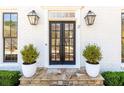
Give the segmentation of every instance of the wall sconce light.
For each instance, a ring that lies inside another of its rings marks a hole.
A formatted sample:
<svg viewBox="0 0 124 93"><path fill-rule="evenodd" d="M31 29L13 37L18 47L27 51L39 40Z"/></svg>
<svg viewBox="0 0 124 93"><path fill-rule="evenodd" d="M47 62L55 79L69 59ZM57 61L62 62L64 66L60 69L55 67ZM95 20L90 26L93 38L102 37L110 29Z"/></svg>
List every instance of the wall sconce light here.
<svg viewBox="0 0 124 93"><path fill-rule="evenodd" d="M36 10L31 10L33 11L29 12L27 16L28 16L28 19L31 25L37 25L38 23L39 17L35 11Z"/></svg>
<svg viewBox="0 0 124 93"><path fill-rule="evenodd" d="M87 14L84 18L87 25L93 25L95 20L96 15L95 14L94 12L90 11L89 10Z"/></svg>

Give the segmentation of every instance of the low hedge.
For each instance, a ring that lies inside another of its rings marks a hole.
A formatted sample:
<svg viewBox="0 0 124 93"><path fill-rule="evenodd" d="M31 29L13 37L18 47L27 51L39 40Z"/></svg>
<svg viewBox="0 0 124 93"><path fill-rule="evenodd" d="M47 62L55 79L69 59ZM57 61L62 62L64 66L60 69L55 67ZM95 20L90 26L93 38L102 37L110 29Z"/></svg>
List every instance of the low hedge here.
<svg viewBox="0 0 124 93"><path fill-rule="evenodd" d="M105 79L104 84L106 86L124 86L124 72L103 72L102 75L104 78Z"/></svg>
<svg viewBox="0 0 124 93"><path fill-rule="evenodd" d="M20 76L21 78L21 73L18 71L7 71L4 70L0 71L0 86L15 86L19 85L20 82L19 81Z"/></svg>

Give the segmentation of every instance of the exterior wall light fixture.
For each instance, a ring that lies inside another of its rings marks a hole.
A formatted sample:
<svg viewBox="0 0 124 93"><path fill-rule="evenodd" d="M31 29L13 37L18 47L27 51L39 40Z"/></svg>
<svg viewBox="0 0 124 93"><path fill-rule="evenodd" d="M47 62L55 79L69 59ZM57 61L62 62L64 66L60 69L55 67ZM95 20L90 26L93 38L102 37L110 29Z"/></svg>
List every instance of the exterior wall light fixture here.
<svg viewBox="0 0 124 93"><path fill-rule="evenodd" d="M39 18L40 18L35 11L36 10L31 10L33 11L29 12L27 16L28 16L28 19L31 25L37 25L38 23Z"/></svg>
<svg viewBox="0 0 124 93"><path fill-rule="evenodd" d="M84 18L87 25L93 25L95 20L96 15L95 14L94 12L90 11L89 10L87 14Z"/></svg>

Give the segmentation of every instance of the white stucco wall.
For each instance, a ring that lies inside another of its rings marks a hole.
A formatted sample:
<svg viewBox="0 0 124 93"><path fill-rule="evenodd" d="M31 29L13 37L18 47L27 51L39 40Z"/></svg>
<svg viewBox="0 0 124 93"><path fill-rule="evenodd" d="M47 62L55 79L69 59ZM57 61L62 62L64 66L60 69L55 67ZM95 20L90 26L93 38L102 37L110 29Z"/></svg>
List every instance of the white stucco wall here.
<svg viewBox="0 0 124 93"><path fill-rule="evenodd" d="M6 10L3 8L1 8L0 13L0 69L21 69L20 65L22 62L20 51L23 47L26 44L33 43L38 49L40 53L40 55L38 61L38 66L41 67L48 67L52 68L59 67L70 68L74 67L79 68L80 66L84 66L85 60L82 56L82 51L88 43L94 43L98 44L101 48L103 56L103 58L100 63L101 65L101 71L111 70L114 71L122 70L120 69L121 67L121 8L117 7L85 7L78 9L75 11L76 15L76 65L74 66L49 66L49 36L48 38L49 34L48 27L49 27L48 22L48 12L47 8L42 7L38 6L40 7L18 7L17 9L13 10ZM7 11L8 12L13 11L18 12L18 63L3 63L3 49L2 26L2 13ZM39 24L35 26L30 25L30 24L26 15L32 10L36 10L37 13L40 17ZM94 25L90 26L87 26L85 23L84 17L90 9L91 10L96 14L96 19Z"/></svg>
<svg viewBox="0 0 124 93"><path fill-rule="evenodd" d="M87 45L89 43L95 43L100 46L102 51L103 57L103 58L100 63L101 65L101 69L102 71L109 70L122 70L120 69L121 65L121 8L113 7L87 7L83 9L82 10L82 18L84 17L88 10L93 10L96 15L96 19L94 25L90 26L86 26L83 20L82 22L81 29L81 52L83 48L84 50L85 45ZM84 58L82 56L81 58L82 62L84 62Z"/></svg>

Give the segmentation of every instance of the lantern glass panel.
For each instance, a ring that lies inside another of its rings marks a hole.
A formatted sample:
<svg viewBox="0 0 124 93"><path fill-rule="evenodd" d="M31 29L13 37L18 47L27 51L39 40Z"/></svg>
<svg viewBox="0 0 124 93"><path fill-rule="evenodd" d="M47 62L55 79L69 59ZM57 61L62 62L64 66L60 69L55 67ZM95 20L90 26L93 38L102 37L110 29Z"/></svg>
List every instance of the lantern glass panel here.
<svg viewBox="0 0 124 93"><path fill-rule="evenodd" d="M29 16L29 20L32 25L34 22L34 20L35 16Z"/></svg>
<svg viewBox="0 0 124 93"><path fill-rule="evenodd" d="M35 16L35 24L38 24L39 17L37 16Z"/></svg>
<svg viewBox="0 0 124 93"><path fill-rule="evenodd" d="M94 24L93 23L93 16L88 16L89 24L90 25Z"/></svg>

